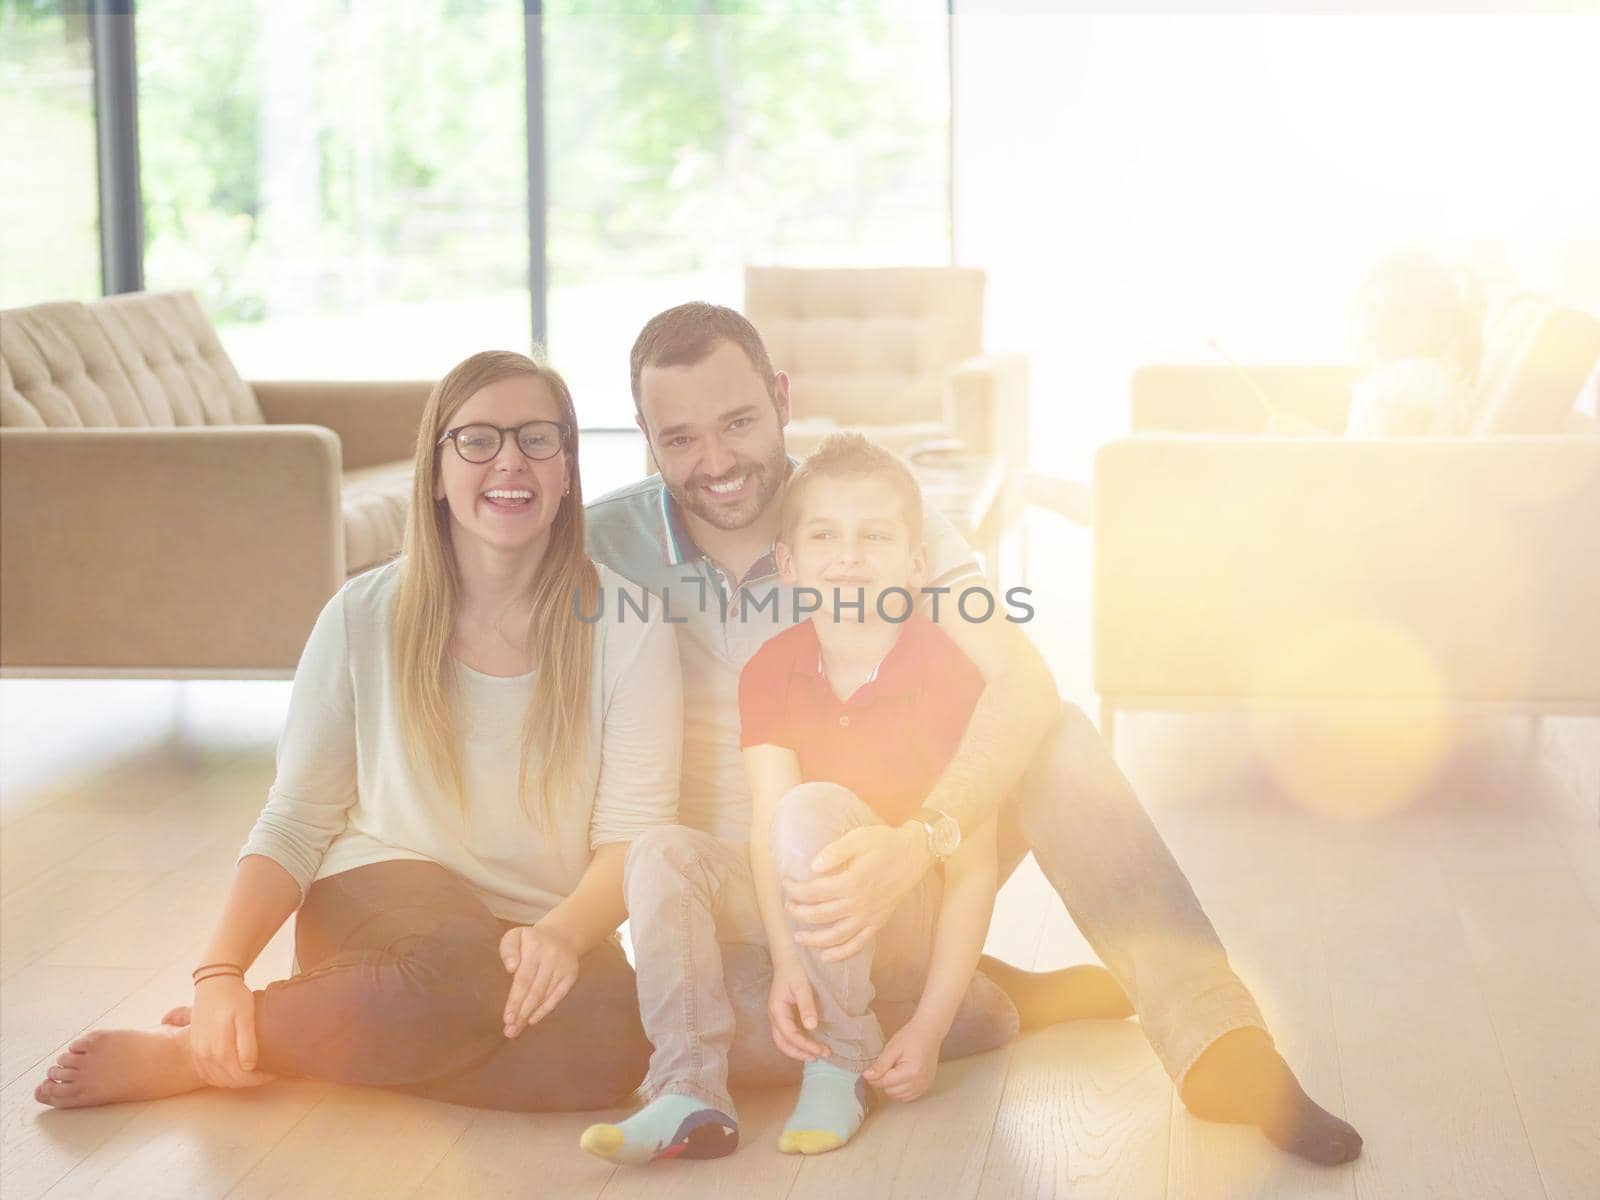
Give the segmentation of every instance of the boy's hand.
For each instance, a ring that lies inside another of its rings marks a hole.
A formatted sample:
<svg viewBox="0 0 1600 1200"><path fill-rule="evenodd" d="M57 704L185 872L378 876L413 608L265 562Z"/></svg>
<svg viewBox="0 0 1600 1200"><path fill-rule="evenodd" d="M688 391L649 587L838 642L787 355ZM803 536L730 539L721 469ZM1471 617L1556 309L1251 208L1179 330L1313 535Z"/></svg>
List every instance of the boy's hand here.
<svg viewBox="0 0 1600 1200"><path fill-rule="evenodd" d="M866 1081L878 1087L895 1100L905 1102L916 1100L929 1090L936 1074L942 1036L921 1026L913 1019L891 1037L876 1060L863 1075Z"/></svg>
<svg viewBox="0 0 1600 1200"><path fill-rule="evenodd" d="M923 827L910 823L900 826L872 825L851 830L822 849L811 863L816 876L807 882L784 880L789 912L801 923L813 927L795 933L796 943L821 950L822 961L837 962L861 951L935 862Z"/></svg>
<svg viewBox="0 0 1600 1200"><path fill-rule="evenodd" d="M807 1036L807 1032L816 1028L818 1018L813 990L800 959L792 954L786 958L774 960L772 985L769 996L769 1020L775 1044L785 1055L803 1062L828 1056L829 1050Z"/></svg>

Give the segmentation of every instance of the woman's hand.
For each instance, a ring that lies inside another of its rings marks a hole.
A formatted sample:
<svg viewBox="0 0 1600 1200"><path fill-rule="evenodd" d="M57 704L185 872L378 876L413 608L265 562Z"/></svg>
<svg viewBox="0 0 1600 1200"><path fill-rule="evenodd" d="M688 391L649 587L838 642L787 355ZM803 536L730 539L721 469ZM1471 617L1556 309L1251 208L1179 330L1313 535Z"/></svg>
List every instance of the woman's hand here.
<svg viewBox="0 0 1600 1200"><path fill-rule="evenodd" d="M905 1102L916 1100L928 1091L935 1078L943 1035L921 1025L914 1018L891 1037L874 1063L863 1075L866 1081L878 1087L895 1100Z"/></svg>
<svg viewBox="0 0 1600 1200"><path fill-rule="evenodd" d="M190 1022L191 1056L202 1079L211 1086L233 1088L256 1086L271 1081L272 1076L256 1070L257 1050L253 994L242 978L230 975L210 978L196 984Z"/></svg>
<svg viewBox="0 0 1600 1200"><path fill-rule="evenodd" d="M501 958L512 979L503 1015L505 1037L513 1038L548 1014L562 1001L579 976L579 954L566 940L538 926L519 926L506 932L500 941Z"/></svg>
<svg viewBox="0 0 1600 1200"><path fill-rule="evenodd" d="M802 962L797 955L774 956L773 979L769 995L769 1022L775 1044L787 1056L803 1062L828 1056L829 1050L807 1036L807 1031L815 1029L818 1020L814 994Z"/></svg>

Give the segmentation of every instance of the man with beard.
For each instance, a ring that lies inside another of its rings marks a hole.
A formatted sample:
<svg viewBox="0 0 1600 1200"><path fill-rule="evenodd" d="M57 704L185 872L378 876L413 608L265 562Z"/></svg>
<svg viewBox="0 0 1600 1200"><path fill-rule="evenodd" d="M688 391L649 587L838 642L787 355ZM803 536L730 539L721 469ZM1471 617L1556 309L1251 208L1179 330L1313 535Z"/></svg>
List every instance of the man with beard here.
<svg viewBox="0 0 1600 1200"><path fill-rule="evenodd" d="M941 626L983 675L985 686L959 748L914 820L854 830L823 850L813 864L814 880L785 886L792 912L811 928L796 939L835 960L852 954L876 933L921 878L959 844L961 833L998 814L1002 879L1030 849L1085 935L1132 1001L1147 1036L1191 1111L1207 1119L1257 1124L1275 1145L1323 1164L1350 1161L1362 1147L1357 1131L1309 1099L1274 1047L1254 999L1237 976L1187 880L1082 711L1060 701L1046 664L1019 628L998 616L982 624L947 617ZM774 369L757 330L732 309L696 302L666 310L649 321L634 342L630 366L636 417L661 473L602 497L587 508L590 556L662 597L678 633L685 697L680 819L685 825L740 842L747 841L751 808L740 749L738 678L745 663L766 639L804 615L779 582L772 551L779 529L781 491L791 468L782 432L790 417L788 378ZM972 992L997 982L1013 999L1025 1029L1056 1020L1064 984L1060 974L1032 975L987 958ZM933 505L926 506L927 588L959 588L983 582L972 552ZM766 1030L764 964L745 954L755 986L736 987L733 947L725 947L725 970L742 1028Z"/></svg>

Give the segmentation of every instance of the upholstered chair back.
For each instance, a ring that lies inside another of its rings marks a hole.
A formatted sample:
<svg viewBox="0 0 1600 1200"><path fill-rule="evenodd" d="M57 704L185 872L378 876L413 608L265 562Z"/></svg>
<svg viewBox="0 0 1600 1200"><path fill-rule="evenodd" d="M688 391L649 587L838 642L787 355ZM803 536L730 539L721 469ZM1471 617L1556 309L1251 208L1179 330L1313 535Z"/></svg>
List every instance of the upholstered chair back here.
<svg viewBox="0 0 1600 1200"><path fill-rule="evenodd" d="M981 270L960 268L792 268L751 266L746 268L744 312L763 336L775 367L789 374L795 418L830 418L851 426L943 421L947 372L951 366L980 354L985 276Z"/></svg>
<svg viewBox="0 0 1600 1200"><path fill-rule="evenodd" d="M1561 433L1587 381L1600 363L1600 319L1578 309L1563 307L1545 297L1524 293L1505 302L1486 329L1484 350L1474 391L1469 432L1480 436Z"/></svg>
<svg viewBox="0 0 1600 1200"><path fill-rule="evenodd" d="M0 312L0 424L9 427L93 428L252 424L265 421L258 402L225 353L210 322L191 292L135 293L105 298L88 305L75 302L48 303Z"/></svg>

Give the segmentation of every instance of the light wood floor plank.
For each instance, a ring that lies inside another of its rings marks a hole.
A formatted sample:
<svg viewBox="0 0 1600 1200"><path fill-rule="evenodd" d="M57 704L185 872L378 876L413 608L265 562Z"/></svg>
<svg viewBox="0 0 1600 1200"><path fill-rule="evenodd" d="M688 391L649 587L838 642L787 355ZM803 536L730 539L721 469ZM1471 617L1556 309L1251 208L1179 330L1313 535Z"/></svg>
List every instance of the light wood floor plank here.
<svg viewBox="0 0 1600 1200"><path fill-rule="evenodd" d="M230 1200L263 1200L290 1195L300 1200L389 1199L407 1194L441 1162L477 1115L473 1109L370 1089L333 1086L304 1120L297 1123L226 1193ZM336 1147L361 1146L360 1155L338 1153Z"/></svg>
<svg viewBox="0 0 1600 1200"><path fill-rule="evenodd" d="M64 940L41 957L43 964L66 966L163 967L192 947L197 951L214 926L226 891L227 880L214 869L166 872L153 883L86 925L80 932Z"/></svg>
<svg viewBox="0 0 1600 1200"><path fill-rule="evenodd" d="M134 870L101 870L81 869L74 860L58 867L0 901L0 980L9 980L65 940L72 938L134 895L154 885L150 874Z"/></svg>
<svg viewBox="0 0 1600 1200"><path fill-rule="evenodd" d="M136 819L134 814L89 812L56 806L48 806L27 813L8 823L0 833L0 896L7 897L78 856L88 847L115 835Z"/></svg>
<svg viewBox="0 0 1600 1200"><path fill-rule="evenodd" d="M86 771L66 771L50 780L21 788L7 788L0 802L0 832L7 831L34 815L50 810L110 816L128 816L147 811L165 801L173 792L200 778L214 758L211 754L192 753L179 743L159 742L138 748L110 763L101 763Z"/></svg>
<svg viewBox="0 0 1600 1200"><path fill-rule="evenodd" d="M577 1143L583 1129L605 1115L592 1113L525 1114L484 1111L473 1113L470 1124L411 1192L401 1189L390 1194L418 1200L460 1200L463 1196L491 1200L523 1200L534 1195L589 1200L599 1195L616 1168L581 1152Z"/></svg>
<svg viewBox="0 0 1600 1200"><path fill-rule="evenodd" d="M1079 1199L1165 1196L1172 1086L1139 1026L1132 1022L1083 1022L1061 1025L1025 1036L1014 1045L978 1195L986 1200L1065 1197Z"/></svg>
<svg viewBox="0 0 1600 1200"><path fill-rule="evenodd" d="M317 1106L328 1090L328 1084L280 1081L268 1086L227 1091L209 1089L148 1105L87 1156L45 1195L52 1197L126 1197L131 1200L210 1200L224 1196ZM352 1147L327 1146L326 1154L365 1154ZM380 1164L365 1162L365 1170L376 1172Z"/></svg>
<svg viewBox="0 0 1600 1200"><path fill-rule="evenodd" d="M126 869L161 872L195 864L231 863L264 802L271 777L269 765L252 758L233 767L218 766L133 822L115 838L106 839L87 849L76 861L81 867L95 869Z"/></svg>
<svg viewBox="0 0 1600 1200"><path fill-rule="evenodd" d="M1332 994L1349 1118L1367 1138L1364 1156L1354 1165L1357 1194L1365 1200L1394 1197L1540 1197L1544 1191L1458 914L1447 893L1422 822L1408 814L1376 824L1324 827L1316 840L1317 882L1323 901L1324 937L1333 963Z"/></svg>
<svg viewBox="0 0 1600 1200"><path fill-rule="evenodd" d="M1557 842L1531 812L1434 814L1434 841L1450 892L1463 921L1481 986L1533 1150L1550 1200L1576 1200L1594 1195L1600 1163L1600 1019L1600 924Z"/></svg>

